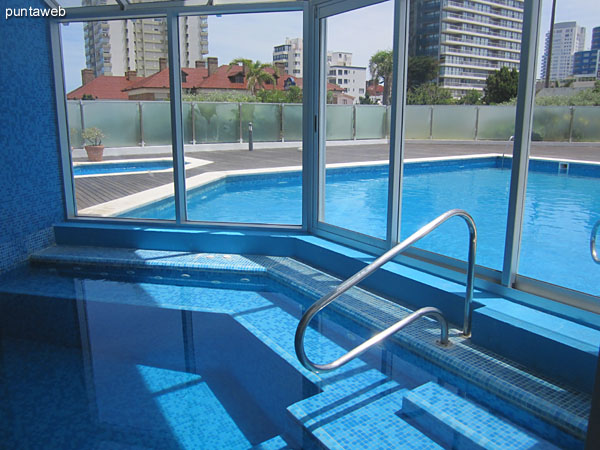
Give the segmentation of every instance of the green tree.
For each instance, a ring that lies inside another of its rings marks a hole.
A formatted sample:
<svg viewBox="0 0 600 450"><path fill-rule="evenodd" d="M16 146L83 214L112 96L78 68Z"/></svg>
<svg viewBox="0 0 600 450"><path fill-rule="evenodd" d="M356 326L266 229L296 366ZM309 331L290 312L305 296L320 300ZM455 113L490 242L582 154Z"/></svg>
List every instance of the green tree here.
<svg viewBox="0 0 600 450"><path fill-rule="evenodd" d="M407 94L407 104L416 105L431 105L450 104L454 103L451 91L445 88L440 87L434 83L426 83L409 90Z"/></svg>
<svg viewBox="0 0 600 450"><path fill-rule="evenodd" d="M518 88L519 72L515 69L510 70L506 67L502 67L499 71L495 71L488 76L486 82L486 86L484 89L484 103L490 104L503 103L517 96Z"/></svg>
<svg viewBox="0 0 600 450"><path fill-rule="evenodd" d="M362 104L368 105L375 104L375 101L372 100L369 94L370 93L366 93L364 97L359 97L359 103Z"/></svg>
<svg viewBox="0 0 600 450"><path fill-rule="evenodd" d="M257 97L260 102L267 103L302 103L303 98L302 89L297 86L290 86L287 90L283 91L279 90L261 90L257 93Z"/></svg>
<svg viewBox="0 0 600 450"><path fill-rule="evenodd" d="M256 95L258 89L264 89L265 84L270 83L274 85L276 84L276 77L265 69L272 68L275 72L277 74L276 70L272 64L262 63L259 61L253 61L249 59L241 58L237 58L229 63L229 70L232 66L241 64L244 68L246 77L247 87L250 91L252 95Z"/></svg>
<svg viewBox="0 0 600 450"><path fill-rule="evenodd" d="M466 94L456 101L459 104L474 105L481 104L481 100L482 100L480 91L479 91L475 89L470 89L472 90L468 90Z"/></svg>
<svg viewBox="0 0 600 450"><path fill-rule="evenodd" d="M408 58L407 79L407 88L410 89L418 86L422 84L431 82L437 78L438 72L438 63L435 58L426 56L412 56Z"/></svg>
<svg viewBox="0 0 600 450"><path fill-rule="evenodd" d="M374 80L382 81L384 89L383 90L383 104L388 106L390 97L392 84L393 64L393 52L390 50L380 50L372 56L369 62L369 70Z"/></svg>

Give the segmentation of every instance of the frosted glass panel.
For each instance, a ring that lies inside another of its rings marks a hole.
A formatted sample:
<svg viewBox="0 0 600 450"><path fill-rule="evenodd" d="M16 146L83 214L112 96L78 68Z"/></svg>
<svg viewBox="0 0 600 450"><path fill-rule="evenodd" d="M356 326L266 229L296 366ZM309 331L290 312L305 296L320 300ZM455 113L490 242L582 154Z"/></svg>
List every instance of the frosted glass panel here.
<svg viewBox="0 0 600 450"><path fill-rule="evenodd" d="M478 139L503 140L507 140L514 135L515 115L515 107L511 106L479 106L478 132L477 135Z"/></svg>
<svg viewBox="0 0 600 450"><path fill-rule="evenodd" d="M356 105L356 139L376 139L385 138L386 134L386 106L366 105Z"/></svg>
<svg viewBox="0 0 600 450"><path fill-rule="evenodd" d="M532 136L532 140L537 141L569 141L569 131L571 116L570 107L554 106L536 106L534 112L534 119Z"/></svg>
<svg viewBox="0 0 600 450"><path fill-rule="evenodd" d="M67 104L67 112L69 131L70 141L70 145L75 148L79 148L83 146L83 140L81 136L81 120L80 107L79 102L68 101Z"/></svg>
<svg viewBox="0 0 600 450"><path fill-rule="evenodd" d="M194 104L194 113L196 140L197 143L239 142L239 107L237 103L213 103L203 102Z"/></svg>
<svg viewBox="0 0 600 450"><path fill-rule="evenodd" d="M348 140L352 139L352 121L353 107L350 105L327 105L326 112L327 127L326 138L328 140Z"/></svg>
<svg viewBox="0 0 600 450"><path fill-rule="evenodd" d="M95 127L100 129L105 136L102 141L106 147L112 147L135 146L139 145L140 140L139 125L139 111L137 102L119 101L111 102L107 101L101 102L89 101L83 102L84 120L85 128Z"/></svg>
<svg viewBox="0 0 600 450"><path fill-rule="evenodd" d="M600 107L576 107L574 111L572 137L572 141L583 142L600 142Z"/></svg>
<svg viewBox="0 0 600 450"><path fill-rule="evenodd" d="M476 107L472 106L435 106L433 114L433 139L440 139L471 140L475 138Z"/></svg>
<svg viewBox="0 0 600 450"><path fill-rule="evenodd" d="M283 136L286 141L302 141L302 114L303 112L302 105L291 105L285 104L283 107Z"/></svg>
<svg viewBox="0 0 600 450"><path fill-rule="evenodd" d="M142 102L143 131L144 141L146 145L171 145L171 127L170 102Z"/></svg>
<svg viewBox="0 0 600 450"><path fill-rule="evenodd" d="M280 137L281 123L281 109L279 104L242 104L241 110L242 122L242 134L244 142L248 142L248 123L252 121L253 127L253 141L278 141L282 138Z"/></svg>
<svg viewBox="0 0 600 450"><path fill-rule="evenodd" d="M192 107L191 103L186 102L182 104L183 127L184 131L184 144L192 143L193 139L193 131L192 127L193 123L192 114Z"/></svg>
<svg viewBox="0 0 600 450"><path fill-rule="evenodd" d="M406 107L405 128L405 137L408 139L429 139L431 128L430 129L431 110L431 106L416 106L412 105Z"/></svg>

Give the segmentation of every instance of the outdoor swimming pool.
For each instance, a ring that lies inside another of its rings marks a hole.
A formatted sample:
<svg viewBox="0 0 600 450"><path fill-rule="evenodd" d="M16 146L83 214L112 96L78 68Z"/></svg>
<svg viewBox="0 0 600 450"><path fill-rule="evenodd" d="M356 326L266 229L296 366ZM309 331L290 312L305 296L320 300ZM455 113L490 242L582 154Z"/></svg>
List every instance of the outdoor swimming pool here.
<svg viewBox="0 0 600 450"><path fill-rule="evenodd" d="M600 166L570 163L568 173L559 173L559 163L531 160L527 192L520 264L520 274L599 296L598 269L589 254L590 233L595 222L600 216ZM402 205L402 238L406 237L431 220L449 209L462 208L473 216L478 228L477 264L498 270L502 269L509 192L510 160L494 157L490 158L431 162L414 162L405 164ZM301 223L301 184L300 173L286 173L231 177L188 192L188 215L191 220L223 222L251 222L297 224ZM387 203L387 166L328 169L325 200L325 222L380 238L384 238ZM418 244L419 248L466 260L467 232L462 221L450 221ZM174 212L173 199L168 199L125 213L124 217L173 219ZM595 217L589 211L597 211Z"/></svg>
<svg viewBox="0 0 600 450"><path fill-rule="evenodd" d="M162 448L261 449L336 447L367 449L376 435L378 448L423 448L491 442L498 447L556 449L538 433L565 447L579 447L580 441L541 422L515 405L507 403L397 346L379 347L335 372L318 375L305 371L294 358L293 337L300 315L314 299L260 274L251 273L258 261L243 261L247 272L198 271L191 268L172 269L167 262L163 268L45 266L18 270L3 276L0 295L3 399L0 435L7 446L57 448ZM332 310L316 319L306 336L307 353L318 362L335 358L371 333L364 323L351 321L343 310ZM420 321L421 336L435 352L443 351L434 342L440 331L435 321ZM352 301L341 302L342 308L372 308L385 300L358 292ZM463 410L458 423L440 427L437 421L449 412L447 408ZM280 272L309 273L307 267L291 260ZM244 258L230 256L226 263L235 267ZM320 283L325 289L332 280L320 273Z"/></svg>
<svg viewBox="0 0 600 450"><path fill-rule="evenodd" d="M160 159L150 159L142 160L138 159L109 161L97 163L75 163L72 168L74 176L105 175L114 175L138 172L147 172L173 170L172 159L168 158ZM185 163L188 168L200 165L202 161L190 157Z"/></svg>

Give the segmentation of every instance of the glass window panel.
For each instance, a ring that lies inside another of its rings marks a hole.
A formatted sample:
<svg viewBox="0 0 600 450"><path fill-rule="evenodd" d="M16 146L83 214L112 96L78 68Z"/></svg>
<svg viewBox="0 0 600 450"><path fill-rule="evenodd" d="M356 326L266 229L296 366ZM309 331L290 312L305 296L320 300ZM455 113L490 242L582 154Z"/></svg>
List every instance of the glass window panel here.
<svg viewBox="0 0 600 450"><path fill-rule="evenodd" d="M126 147L137 146L141 141L140 131L139 108L137 102L127 101L82 101L85 128L96 127L103 130L104 136L103 142L106 147Z"/></svg>
<svg viewBox="0 0 600 450"><path fill-rule="evenodd" d="M283 107L283 136L285 141L302 141L302 105L295 105L285 104Z"/></svg>
<svg viewBox="0 0 600 450"><path fill-rule="evenodd" d="M569 133L571 118L571 114L570 107L566 106L537 106L534 111L534 119L532 136L532 140L537 141L546 141L553 142L569 140Z"/></svg>
<svg viewBox="0 0 600 450"><path fill-rule="evenodd" d="M249 124L252 123L253 140L259 142L275 142L281 140L281 105L277 104L255 104L250 103L246 104L242 104L241 110L242 120L242 134L244 143L249 141Z"/></svg>
<svg viewBox="0 0 600 450"><path fill-rule="evenodd" d="M406 139L429 139L431 132L431 106L426 106L406 105L405 128L405 135Z"/></svg>
<svg viewBox="0 0 600 450"><path fill-rule="evenodd" d="M162 101L155 101L153 102L142 102L142 119L144 134L144 141L146 145L154 146L159 145L171 145L171 115L170 102Z"/></svg>
<svg viewBox="0 0 600 450"><path fill-rule="evenodd" d="M389 144L380 142L387 137L389 126L388 106L390 101L392 79L394 2L386 1L381 3L342 13L321 20L326 21L327 34L326 38L327 66L321 70L327 80L327 93L322 93L322 102L326 103L325 148L320 148L320 152L325 152L324 185L320 194L319 221L381 239L386 237ZM373 60L373 74L368 68Z"/></svg>
<svg viewBox="0 0 600 450"><path fill-rule="evenodd" d="M62 40L67 98L67 117L71 146L77 215L84 216L162 219L175 217L173 205L165 207L162 213L143 209L147 204L173 195L173 180L170 117L169 89L168 58L166 46L166 25L163 18L155 19L99 21L61 25ZM161 45L155 48L143 47L128 37L144 32L144 26L158 26Z"/></svg>
<svg viewBox="0 0 600 450"><path fill-rule="evenodd" d="M520 22L506 21L514 34L509 40L498 35L497 31L469 20L471 5L465 4L465 11L451 23L445 23L432 13L432 4L425 2L411 2L408 54L407 107L405 126L406 138L420 140L405 142L404 177L402 183L401 240L450 209L463 209L473 216L478 232L477 264L500 271L503 265L510 179L510 158L513 142L507 140L514 134L515 108L496 105L515 100L519 75L511 72L511 67L518 67L520 55L518 51L503 56L502 60L487 52L494 46L499 51L509 45L520 49L521 27ZM453 218L416 244L418 248L466 262L468 254L468 231L462 219ZM514 92L505 95L488 88L488 76L509 80ZM508 17L513 11L498 4L497 14ZM481 40L472 37L481 36Z"/></svg>
<svg viewBox="0 0 600 450"><path fill-rule="evenodd" d="M479 110L477 136L478 139L491 140L507 140L514 136L515 120L516 107L508 106L480 106Z"/></svg>
<svg viewBox="0 0 600 450"><path fill-rule="evenodd" d="M588 106L595 95L593 82L579 82L573 62L573 51L584 50L591 42L591 27L596 26L585 13L585 7L593 7L596 2L586 1L581 10L571 8L572 2L557 0L557 17L551 55L546 49L544 61L550 60L548 67L549 85L537 93L534 114L533 140L528 168L526 197L518 272L521 275L600 297L599 266L593 262L590 250L591 233L594 225L600 218L600 145L599 140L600 106ZM569 47L558 32L568 30L571 37ZM570 14L567 20L561 17L561 11L569 9ZM545 62L542 67L542 75L546 74Z"/></svg>
<svg viewBox="0 0 600 450"><path fill-rule="evenodd" d="M224 103L200 102L194 104L194 112L195 134L196 143L230 143L239 142L240 136L239 104L235 103Z"/></svg>
<svg viewBox="0 0 600 450"><path fill-rule="evenodd" d="M303 25L302 12L283 12L213 16L185 16L178 19L181 32L180 49L182 69L182 97L185 103L193 104L193 117L185 137L187 207L189 220L196 221L299 225L302 221L302 156L297 142L285 142L302 140L302 73ZM293 59L300 61L300 66L284 63ZM205 37L210 33L210 47ZM252 123L252 140L248 129ZM162 201L168 205L172 198Z"/></svg>
<svg viewBox="0 0 600 450"><path fill-rule="evenodd" d="M578 142L600 142L600 107L580 106L573 107L574 118L573 119L572 140Z"/></svg>
<svg viewBox="0 0 600 450"><path fill-rule="evenodd" d="M350 105L327 105L326 113L327 123L327 140L351 140L353 136L353 107Z"/></svg>
<svg viewBox="0 0 600 450"><path fill-rule="evenodd" d="M386 107L382 105L355 105L356 123L356 139L381 139L386 138L387 130L387 121L386 117L387 111Z"/></svg>
<svg viewBox="0 0 600 450"><path fill-rule="evenodd" d="M451 106L437 105L433 110L433 127L432 129L433 139L469 140L473 140L475 136L476 120L476 107L467 105L457 106Z"/></svg>

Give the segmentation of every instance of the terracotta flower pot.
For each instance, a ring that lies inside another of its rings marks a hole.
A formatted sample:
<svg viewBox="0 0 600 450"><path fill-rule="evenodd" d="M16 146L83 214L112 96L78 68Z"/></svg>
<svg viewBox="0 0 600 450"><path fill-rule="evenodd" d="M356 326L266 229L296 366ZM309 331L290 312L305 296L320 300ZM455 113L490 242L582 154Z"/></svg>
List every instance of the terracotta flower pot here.
<svg viewBox="0 0 600 450"><path fill-rule="evenodd" d="M103 153L104 147L103 145L95 146L88 146L90 145L84 147L87 153L89 162L90 161L97 162L102 161L103 157Z"/></svg>

